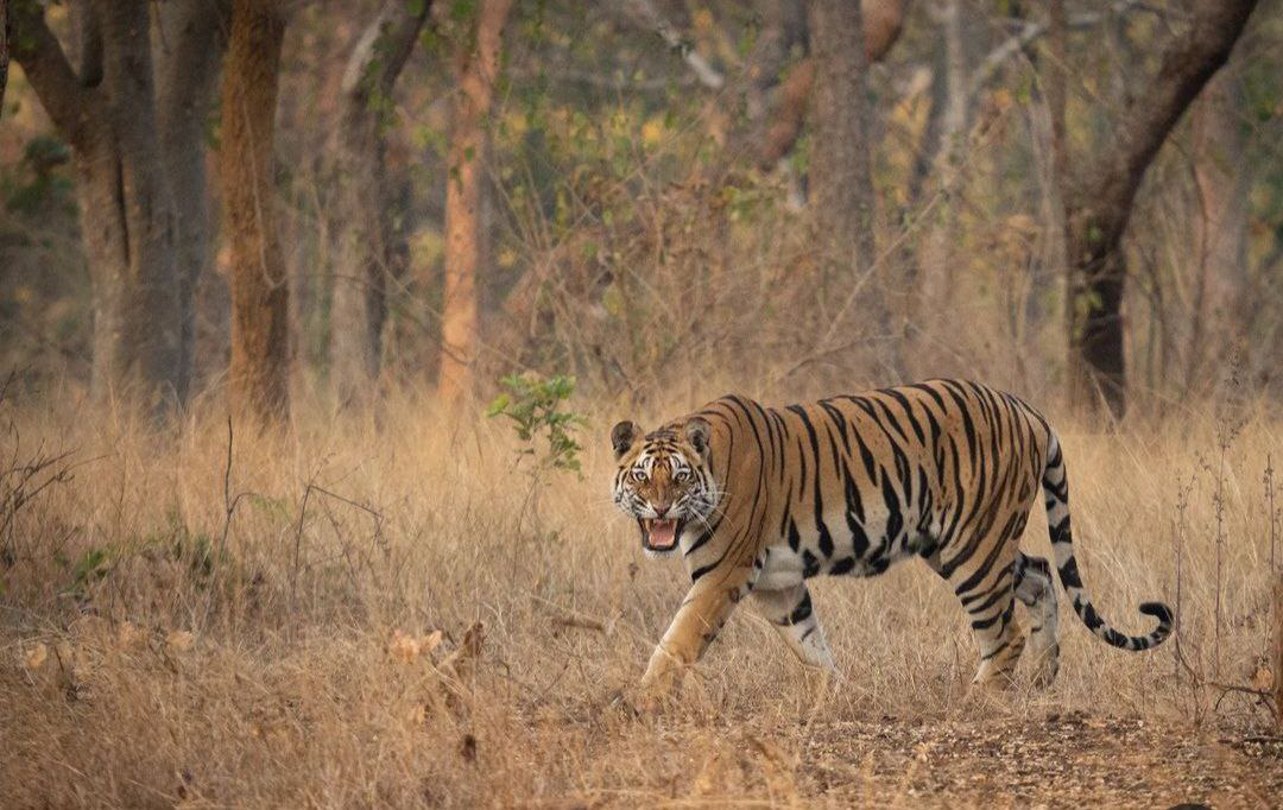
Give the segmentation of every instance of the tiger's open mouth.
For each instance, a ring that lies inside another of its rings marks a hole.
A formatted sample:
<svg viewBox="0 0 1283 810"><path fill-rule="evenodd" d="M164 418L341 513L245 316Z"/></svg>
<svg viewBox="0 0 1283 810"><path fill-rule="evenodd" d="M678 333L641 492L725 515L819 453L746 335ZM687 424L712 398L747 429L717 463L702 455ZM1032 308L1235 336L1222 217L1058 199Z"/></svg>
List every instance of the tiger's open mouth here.
<svg viewBox="0 0 1283 810"><path fill-rule="evenodd" d="M641 531L643 547L648 550L664 552L673 550L676 546L685 521L678 519L670 519L662 520L643 518L639 518L638 521Z"/></svg>

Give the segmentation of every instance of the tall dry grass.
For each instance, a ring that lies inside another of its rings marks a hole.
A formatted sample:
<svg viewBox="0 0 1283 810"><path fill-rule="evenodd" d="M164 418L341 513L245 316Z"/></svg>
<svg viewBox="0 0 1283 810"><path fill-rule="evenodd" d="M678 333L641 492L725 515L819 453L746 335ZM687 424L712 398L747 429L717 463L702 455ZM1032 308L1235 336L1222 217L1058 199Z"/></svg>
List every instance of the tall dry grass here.
<svg viewBox="0 0 1283 810"><path fill-rule="evenodd" d="M63 468L71 473L16 509L9 499L0 578L0 792L7 805L508 805L570 799L638 803L693 796L772 802L807 794L795 768L807 755L808 730L835 720L1017 718L1073 709L1218 728L1267 722L1252 695L1215 686L1251 685L1269 637L1270 502L1261 481L1269 458L1283 459L1283 422L1247 408L1226 443L1225 418L1193 408L1183 419L1127 426L1116 435L1057 418L1068 458L1079 561L1099 608L1123 629L1144 631L1134 607L1149 598L1177 601L1179 559L1180 663L1173 643L1152 654L1130 655L1104 647L1062 606L1062 669L1053 689L978 696L967 688L977 658L964 615L945 584L911 561L874 580L817 581L815 601L845 680L833 688L804 673L766 623L741 610L687 683L681 704L656 722L635 722L609 706L614 691L634 683L685 588L677 563L644 559L630 522L614 513L607 493L612 463L604 436L614 418L629 415L653 424L717 393L693 382L660 410L634 415L585 401L584 474L532 476L515 464L517 444L504 425L480 418L446 419L426 399L397 394L372 415L337 417L307 403L283 435L233 434L216 411L198 415L160 436L115 413L87 411L73 399L48 408L3 403L6 476L39 455L72 454L33 474L28 489ZM1024 547L1047 555L1045 519L1033 519ZM728 769L747 749L755 766Z"/></svg>

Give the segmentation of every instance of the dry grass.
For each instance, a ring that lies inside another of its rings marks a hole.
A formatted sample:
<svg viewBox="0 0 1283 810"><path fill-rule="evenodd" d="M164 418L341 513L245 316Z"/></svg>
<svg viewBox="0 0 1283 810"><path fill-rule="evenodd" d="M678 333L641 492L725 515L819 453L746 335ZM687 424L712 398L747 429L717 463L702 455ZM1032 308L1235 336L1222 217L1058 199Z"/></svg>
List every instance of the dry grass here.
<svg viewBox="0 0 1283 810"><path fill-rule="evenodd" d="M6 464L44 453L73 450L74 479L48 487L14 515L0 571L0 793L9 805L471 805L832 802L979 801L1020 781L939 787L958 747L1003 757L1006 735L1047 729L1047 756L1072 757L1078 737L1174 746L1201 763L1203 734L1238 735L1268 721L1251 696L1206 684L1251 684L1268 640L1270 525L1262 482L1267 455L1283 461L1283 422L1252 414L1220 457L1218 419L1207 413L1107 436L1060 420L1068 456L1079 558L1099 607L1126 630L1144 630L1134 606L1147 598L1176 599L1176 542L1182 544L1181 643L1189 668L1178 671L1173 644L1147 656L1107 650L1064 609L1061 679L1045 694L1019 687L998 697L968 692L976 655L964 617L947 587L920 565L908 563L875 580L818 582L815 601L846 680L835 688L807 676L766 624L742 611L688 682L681 705L654 721L634 721L608 706L613 692L634 682L684 589L677 564L645 560L629 523L611 511L606 431L616 414L578 403L591 417L583 480L559 473L531 499L532 478L513 466L515 442L498 422L447 420L410 396L387 402L376 418L301 416L289 438L237 435L226 479L227 426L218 416L197 417L168 437L152 437L118 416L1 404L15 428L4 441ZM1220 661L1215 661L1217 490L1223 492ZM1046 554L1045 522L1033 521L1025 546ZM469 653L464 631L480 621L485 637Z"/></svg>

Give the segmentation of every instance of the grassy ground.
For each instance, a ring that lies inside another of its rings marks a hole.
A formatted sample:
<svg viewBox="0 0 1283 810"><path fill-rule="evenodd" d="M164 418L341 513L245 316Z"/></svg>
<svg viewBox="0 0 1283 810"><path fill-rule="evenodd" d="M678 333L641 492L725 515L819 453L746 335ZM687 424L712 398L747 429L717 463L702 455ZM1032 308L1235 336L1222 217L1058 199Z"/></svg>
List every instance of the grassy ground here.
<svg viewBox="0 0 1283 810"><path fill-rule="evenodd" d="M611 464L605 433L621 413L589 410L583 474L528 475L505 424L445 418L408 399L365 419L301 415L289 438L235 435L229 472L227 424L198 416L167 437L150 436L114 415L4 405L6 488L0 570L0 793L8 806L446 805L853 804L1141 805L1202 801L1233 807L1277 803L1283 792L1283 753L1257 696L1225 687L1263 688L1269 624L1271 529L1267 459L1283 460L1283 423L1252 413L1233 419L1207 412L1107 435L1058 419L1068 459L1079 560L1099 608L1124 630L1148 630L1134 606L1161 597L1179 607L1180 641L1149 655L1128 655L1100 644L1062 607L1062 674L1051 690L977 694L967 688L977 658L965 619L948 588L919 564L908 562L878 579L819 581L814 600L846 680L832 685L804 672L765 623L741 611L688 680L680 705L657 718L636 721L610 705L615 691L634 683L684 590L678 564L644 559L631 523L614 512L608 494ZM31 476L23 493L69 465L70 473L19 505L13 490L33 458L72 454ZM1048 554L1044 520L1032 519L1025 548Z"/></svg>

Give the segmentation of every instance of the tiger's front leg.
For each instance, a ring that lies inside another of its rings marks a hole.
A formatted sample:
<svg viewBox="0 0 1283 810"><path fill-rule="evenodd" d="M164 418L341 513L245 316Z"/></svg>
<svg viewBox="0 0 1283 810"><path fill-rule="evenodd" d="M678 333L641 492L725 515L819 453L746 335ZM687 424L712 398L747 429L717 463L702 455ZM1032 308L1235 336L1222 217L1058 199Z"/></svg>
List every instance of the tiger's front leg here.
<svg viewBox="0 0 1283 810"><path fill-rule="evenodd" d="M686 668L696 663L720 631L736 605L751 590L751 577L757 570L751 566L728 573L710 572L693 584L652 655L640 685L642 693L638 708L644 711L654 709L676 689Z"/></svg>

